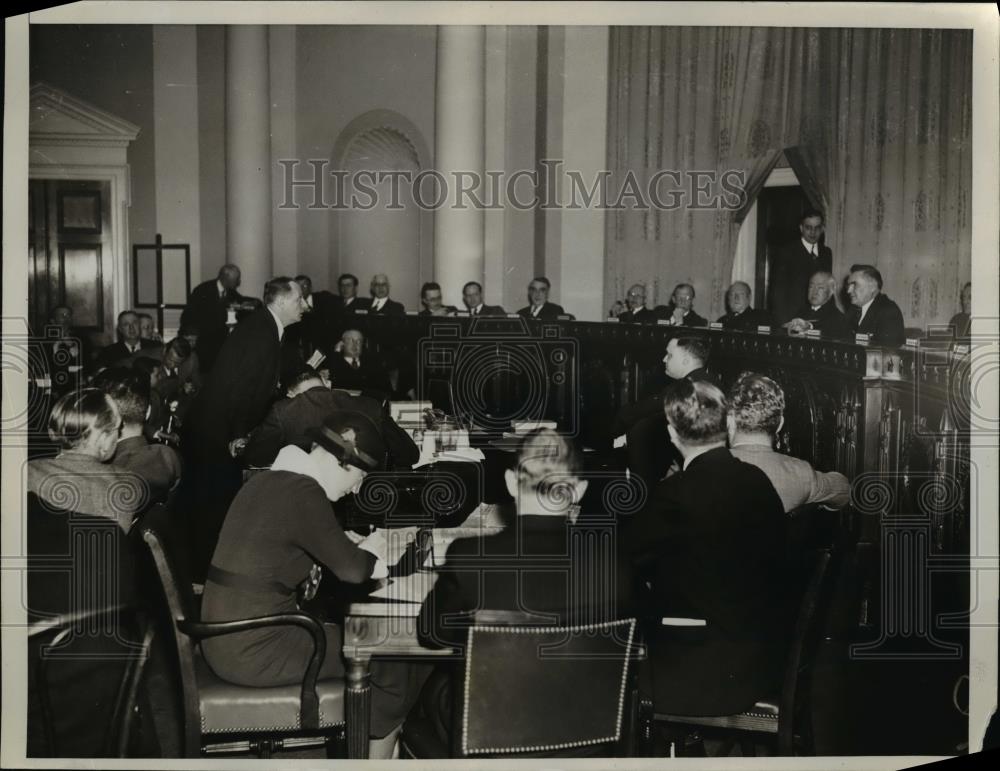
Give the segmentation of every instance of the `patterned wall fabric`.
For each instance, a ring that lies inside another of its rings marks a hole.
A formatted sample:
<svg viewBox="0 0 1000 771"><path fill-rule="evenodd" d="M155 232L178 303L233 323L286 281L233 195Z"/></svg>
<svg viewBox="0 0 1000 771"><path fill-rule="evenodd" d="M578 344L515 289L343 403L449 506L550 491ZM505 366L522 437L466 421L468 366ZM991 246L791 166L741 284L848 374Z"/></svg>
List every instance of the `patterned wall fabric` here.
<svg viewBox="0 0 1000 771"><path fill-rule="evenodd" d="M886 279L885 292L898 302L910 327L946 322L957 309L959 288L971 275L971 31L935 30L632 27L612 29L609 122L610 199L624 206L608 214L606 305L624 296L620 289L635 282L658 283L658 302L665 303L674 284L687 281L697 288L696 310L712 318L722 314L740 220L784 149L805 188L827 213L826 243L833 249L835 273L842 276L853 262L875 263ZM695 172L722 174L728 170L743 172L747 198L740 201ZM616 192L636 190L651 196L653 187L667 207Z"/></svg>

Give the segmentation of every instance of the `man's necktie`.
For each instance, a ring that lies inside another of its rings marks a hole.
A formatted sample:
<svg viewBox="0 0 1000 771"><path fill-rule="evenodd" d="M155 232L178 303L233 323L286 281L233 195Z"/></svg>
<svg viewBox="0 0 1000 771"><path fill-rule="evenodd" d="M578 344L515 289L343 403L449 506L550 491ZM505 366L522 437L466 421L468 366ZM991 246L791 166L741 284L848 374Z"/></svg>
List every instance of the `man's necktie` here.
<svg viewBox="0 0 1000 771"><path fill-rule="evenodd" d="M354 369L358 369L359 367L359 361L356 359L352 359L351 363L351 367Z"/></svg>

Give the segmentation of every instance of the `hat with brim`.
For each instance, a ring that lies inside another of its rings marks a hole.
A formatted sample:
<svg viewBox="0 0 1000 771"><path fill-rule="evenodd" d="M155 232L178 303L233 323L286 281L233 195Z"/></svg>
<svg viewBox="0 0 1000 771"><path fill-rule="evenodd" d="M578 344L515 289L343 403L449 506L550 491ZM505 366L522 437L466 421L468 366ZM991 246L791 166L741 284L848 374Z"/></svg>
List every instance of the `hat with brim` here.
<svg viewBox="0 0 1000 771"><path fill-rule="evenodd" d="M344 410L340 410L329 414L320 426L311 428L306 433L309 438L335 456L344 465L352 465L364 471L375 471L385 467L387 448L377 427L371 418L359 412Z"/></svg>

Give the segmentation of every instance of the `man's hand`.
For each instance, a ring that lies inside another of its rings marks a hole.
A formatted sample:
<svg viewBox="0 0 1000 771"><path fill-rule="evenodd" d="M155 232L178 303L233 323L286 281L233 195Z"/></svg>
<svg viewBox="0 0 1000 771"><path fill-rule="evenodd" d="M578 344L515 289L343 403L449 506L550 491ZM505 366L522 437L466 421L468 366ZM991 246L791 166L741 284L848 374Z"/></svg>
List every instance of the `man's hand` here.
<svg viewBox="0 0 1000 771"><path fill-rule="evenodd" d="M367 551L376 557L376 561L372 571L371 578L375 579L379 579L388 577L389 570L387 560L387 542L383 531L376 529L368 536L358 544L358 548Z"/></svg>
<svg viewBox="0 0 1000 771"><path fill-rule="evenodd" d="M678 326L682 324L684 316L684 312L682 308L678 307L675 307L672 314L672 323Z"/></svg>
<svg viewBox="0 0 1000 771"><path fill-rule="evenodd" d="M790 334L801 334L813 327L811 323L800 318L795 318L785 324Z"/></svg>
<svg viewBox="0 0 1000 771"><path fill-rule="evenodd" d="M241 437L233 440L229 444L229 450L230 454L233 458L237 458L243 452L249 440L245 437Z"/></svg>

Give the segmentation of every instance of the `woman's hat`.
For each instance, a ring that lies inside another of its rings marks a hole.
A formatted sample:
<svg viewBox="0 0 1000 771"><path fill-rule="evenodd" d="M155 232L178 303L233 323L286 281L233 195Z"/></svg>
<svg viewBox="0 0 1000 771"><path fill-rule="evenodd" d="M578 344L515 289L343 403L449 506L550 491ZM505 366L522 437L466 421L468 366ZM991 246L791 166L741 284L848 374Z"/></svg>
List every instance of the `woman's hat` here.
<svg viewBox="0 0 1000 771"><path fill-rule="evenodd" d="M319 427L310 428L307 432L307 436L335 456L344 465L352 465L367 472L383 469L386 464L387 448L375 423L371 418L359 412L344 410L339 410L330 414Z"/></svg>

